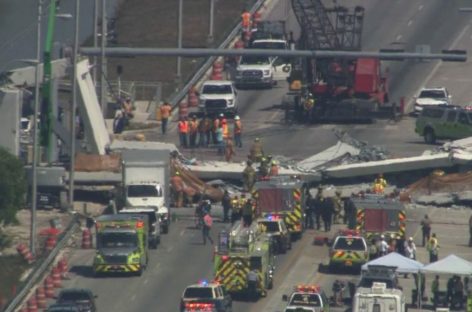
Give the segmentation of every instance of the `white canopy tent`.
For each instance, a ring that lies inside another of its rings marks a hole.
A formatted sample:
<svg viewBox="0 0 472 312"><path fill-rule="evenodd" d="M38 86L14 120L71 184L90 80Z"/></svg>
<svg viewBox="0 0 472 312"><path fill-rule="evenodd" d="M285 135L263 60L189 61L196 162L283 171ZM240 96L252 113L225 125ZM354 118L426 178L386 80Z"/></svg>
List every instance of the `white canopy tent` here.
<svg viewBox="0 0 472 312"><path fill-rule="evenodd" d="M396 272L401 274L418 273L424 266L423 264L415 260L410 259L396 252L393 252L386 255L368 262L362 266L362 270L367 270L369 265L379 265L384 266L397 267Z"/></svg>
<svg viewBox="0 0 472 312"><path fill-rule="evenodd" d="M472 263L464 259L452 254L442 259L432 263L424 266L420 271L423 273L448 274L461 275L472 275Z"/></svg>

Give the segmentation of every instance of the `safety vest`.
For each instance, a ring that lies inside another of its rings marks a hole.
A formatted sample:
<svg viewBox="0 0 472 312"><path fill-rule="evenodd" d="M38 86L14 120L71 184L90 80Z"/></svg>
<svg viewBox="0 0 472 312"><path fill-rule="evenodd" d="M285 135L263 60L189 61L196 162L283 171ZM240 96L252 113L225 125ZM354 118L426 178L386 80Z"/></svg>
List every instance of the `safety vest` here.
<svg viewBox="0 0 472 312"><path fill-rule="evenodd" d="M243 12L241 16L242 20L242 26L245 27L249 27L250 25L251 14L247 11Z"/></svg>
<svg viewBox="0 0 472 312"><path fill-rule="evenodd" d="M383 186L384 187L388 186L387 185L387 181L385 179L381 178L377 178L375 181L376 184L379 184Z"/></svg>
<svg viewBox="0 0 472 312"><path fill-rule="evenodd" d="M305 110L309 111L310 110L313 108L314 104L314 100L312 99L308 99L304 102L304 106Z"/></svg>
<svg viewBox="0 0 472 312"><path fill-rule="evenodd" d="M223 123L222 125L223 133L223 138L225 139L229 138L229 131L227 123Z"/></svg>
<svg viewBox="0 0 472 312"><path fill-rule="evenodd" d="M384 187L383 185L379 183L375 183L373 189L374 193L378 194L382 194L384 191Z"/></svg>
<svg viewBox="0 0 472 312"><path fill-rule="evenodd" d="M179 121L178 128L180 133L188 133L188 122L186 121Z"/></svg>
<svg viewBox="0 0 472 312"><path fill-rule="evenodd" d="M232 206L232 210L236 212L239 211L240 207L239 206L239 200L236 198L234 198L234 200L233 198L231 202Z"/></svg>
<svg viewBox="0 0 472 312"><path fill-rule="evenodd" d="M197 121L192 120L192 121L189 122L189 129L190 133L196 133L198 129L198 126Z"/></svg>
<svg viewBox="0 0 472 312"><path fill-rule="evenodd" d="M237 134L241 134L242 129L242 125L240 120L236 120L234 124L234 133Z"/></svg>

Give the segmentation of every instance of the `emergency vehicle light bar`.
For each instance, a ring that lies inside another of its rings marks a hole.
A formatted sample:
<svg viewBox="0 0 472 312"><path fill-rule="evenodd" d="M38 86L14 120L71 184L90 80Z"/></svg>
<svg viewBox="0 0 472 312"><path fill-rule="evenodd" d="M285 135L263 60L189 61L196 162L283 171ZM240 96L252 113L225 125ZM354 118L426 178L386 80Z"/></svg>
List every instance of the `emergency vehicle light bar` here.
<svg viewBox="0 0 472 312"><path fill-rule="evenodd" d="M203 279L201 280L199 280L198 284L201 286L208 286L209 284L207 280Z"/></svg>
<svg viewBox="0 0 472 312"><path fill-rule="evenodd" d="M268 215L266 218L267 220L272 221L276 221L281 219L281 216L279 215Z"/></svg>
<svg viewBox="0 0 472 312"><path fill-rule="evenodd" d="M343 229L339 230L339 232L340 235L352 236L356 235L360 235L360 232L358 230L350 229Z"/></svg>
<svg viewBox="0 0 472 312"><path fill-rule="evenodd" d="M208 311L208 312L213 311L215 305L212 303L186 303L185 306L186 311Z"/></svg>
<svg viewBox="0 0 472 312"><path fill-rule="evenodd" d="M296 291L303 292L316 293L320 291L320 287L317 285L297 285L295 288Z"/></svg>

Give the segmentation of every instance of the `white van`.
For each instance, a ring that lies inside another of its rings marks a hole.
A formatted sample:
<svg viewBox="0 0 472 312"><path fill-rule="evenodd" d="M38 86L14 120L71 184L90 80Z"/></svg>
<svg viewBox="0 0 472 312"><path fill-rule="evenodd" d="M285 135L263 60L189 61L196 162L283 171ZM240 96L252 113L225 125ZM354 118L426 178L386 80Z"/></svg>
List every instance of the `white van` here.
<svg viewBox="0 0 472 312"><path fill-rule="evenodd" d="M398 289L387 289L386 284L384 283L374 283L372 288L364 288L362 287L358 288L355 294L352 307L352 312L407 312L406 302L405 297L402 291Z"/></svg>

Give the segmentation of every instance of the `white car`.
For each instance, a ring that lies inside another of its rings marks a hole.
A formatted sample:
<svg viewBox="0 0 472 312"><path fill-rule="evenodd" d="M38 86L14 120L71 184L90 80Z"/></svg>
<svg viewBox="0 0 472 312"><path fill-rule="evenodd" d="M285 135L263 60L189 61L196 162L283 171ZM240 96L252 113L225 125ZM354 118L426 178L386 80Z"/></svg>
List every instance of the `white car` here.
<svg viewBox="0 0 472 312"><path fill-rule="evenodd" d="M418 95L415 100L414 111L416 113L420 113L423 109L424 106L445 105L452 105L452 97L448 91L445 87L439 87L437 88L423 88Z"/></svg>
<svg viewBox="0 0 472 312"><path fill-rule="evenodd" d="M291 68L291 62L289 58L285 57L272 57L270 58L273 69L273 79L277 81L286 80L290 76ZM259 39L253 41L251 45L251 49L271 49L290 50L289 44L286 40L282 39Z"/></svg>
<svg viewBox="0 0 472 312"><path fill-rule="evenodd" d="M199 96L199 110L204 113L209 114L225 114L229 113L232 114L236 114L238 109L237 98L237 93L233 85L233 81L221 80L210 80L203 83Z"/></svg>
<svg viewBox="0 0 472 312"><path fill-rule="evenodd" d="M266 56L242 56L237 67L235 77L235 83L237 87L246 86L259 86L271 88L274 84L273 63L272 65L273 59Z"/></svg>

